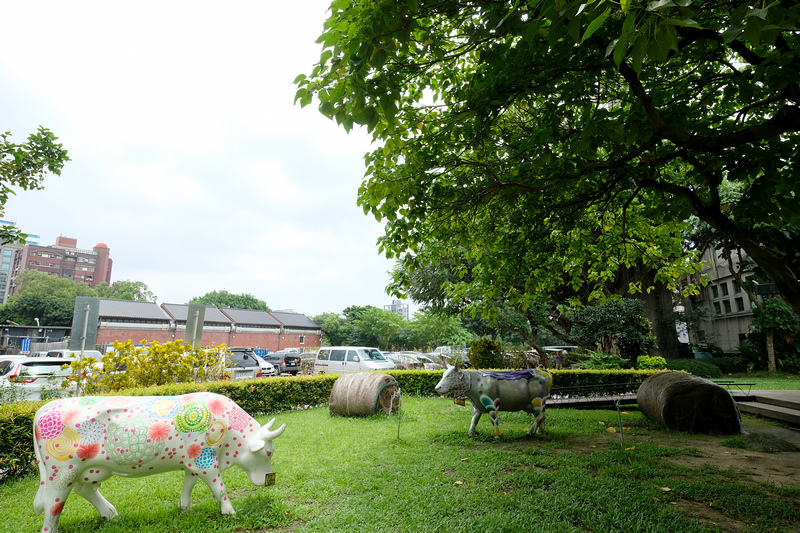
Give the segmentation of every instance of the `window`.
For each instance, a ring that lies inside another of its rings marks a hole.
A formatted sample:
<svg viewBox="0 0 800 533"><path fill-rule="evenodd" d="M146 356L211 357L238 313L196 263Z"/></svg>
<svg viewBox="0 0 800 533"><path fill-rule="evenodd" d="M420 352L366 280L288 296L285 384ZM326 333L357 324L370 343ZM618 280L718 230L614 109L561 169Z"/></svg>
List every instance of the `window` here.
<svg viewBox="0 0 800 533"><path fill-rule="evenodd" d="M302 345L304 344L305 335L300 335L299 338L299 344Z"/></svg>
<svg viewBox="0 0 800 533"><path fill-rule="evenodd" d="M742 297L736 297L735 300L737 311L738 312L744 312L745 308L744 301Z"/></svg>
<svg viewBox="0 0 800 533"><path fill-rule="evenodd" d="M722 314L721 311L720 303L718 302L714 302L713 304L715 312L716 315L720 315Z"/></svg>
<svg viewBox="0 0 800 533"><path fill-rule="evenodd" d="M712 285L711 287L712 293L713 298L719 298L719 291L717 286L716 285Z"/></svg>
<svg viewBox="0 0 800 533"><path fill-rule="evenodd" d="M322 361L323 360L328 360L329 355L330 351L328 350L320 350L318 353L317 359Z"/></svg>
<svg viewBox="0 0 800 533"><path fill-rule="evenodd" d="M356 350L348 350L347 359L347 361L352 362L360 361L359 360Z"/></svg>
<svg viewBox="0 0 800 533"><path fill-rule="evenodd" d="M344 361L346 351L344 350L331 350L331 354L330 359L332 361Z"/></svg>
<svg viewBox="0 0 800 533"><path fill-rule="evenodd" d="M733 285L734 293L737 294L741 293L742 292L742 288L739 283L735 280L732 281Z"/></svg>
<svg viewBox="0 0 800 533"><path fill-rule="evenodd" d="M724 310L726 314L730 314L732 312L730 300L725 300L721 303L723 303Z"/></svg>
<svg viewBox="0 0 800 533"><path fill-rule="evenodd" d="M727 282L723 282L720 284L721 290L721 292L723 297L727 297L729 295L728 286Z"/></svg>

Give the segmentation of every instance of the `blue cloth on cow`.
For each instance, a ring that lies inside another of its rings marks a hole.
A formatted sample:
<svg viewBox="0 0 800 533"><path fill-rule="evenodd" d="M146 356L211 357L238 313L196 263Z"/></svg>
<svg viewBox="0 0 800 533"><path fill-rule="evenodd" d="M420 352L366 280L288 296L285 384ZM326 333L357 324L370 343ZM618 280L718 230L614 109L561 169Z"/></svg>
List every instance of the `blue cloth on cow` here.
<svg viewBox="0 0 800 533"><path fill-rule="evenodd" d="M485 377L489 377L498 380L513 380L530 379L534 377L536 371L532 369L523 369L519 370L495 371L479 371L480 374Z"/></svg>

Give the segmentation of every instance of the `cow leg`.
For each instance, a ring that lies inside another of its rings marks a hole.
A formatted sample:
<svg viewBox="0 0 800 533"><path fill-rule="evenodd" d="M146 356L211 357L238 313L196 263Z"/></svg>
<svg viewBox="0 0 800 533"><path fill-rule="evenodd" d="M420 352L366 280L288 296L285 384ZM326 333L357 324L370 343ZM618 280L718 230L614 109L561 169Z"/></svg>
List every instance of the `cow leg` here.
<svg viewBox="0 0 800 533"><path fill-rule="evenodd" d="M99 484L94 484L80 483L75 483L74 492L85 499L94 506L102 517L110 520L117 516L118 512L113 505L109 503L99 491Z"/></svg>
<svg viewBox="0 0 800 533"><path fill-rule="evenodd" d="M41 533L58 533L58 522L67 498L71 491L71 486L61 489L56 489L51 486L45 486L45 490L43 500L44 521Z"/></svg>
<svg viewBox="0 0 800 533"><path fill-rule="evenodd" d="M498 411L494 410L489 413L489 414L494 427L494 431L495 437L497 437L501 436L501 433L499 429L499 421L498 417L497 412Z"/></svg>
<svg viewBox="0 0 800 533"><path fill-rule="evenodd" d="M468 433L470 436L474 436L476 432L476 428L477 424L481 417L482 414L483 413L476 408L473 413L472 419L471 420L471 424Z"/></svg>
<svg viewBox="0 0 800 533"><path fill-rule="evenodd" d="M226 488L219 472L215 471L207 474L199 474L200 478L206 483L216 499L220 504L220 509L222 514L232 515L236 514L234 509L227 496ZM184 491L186 486L186 477L184 483ZM196 483L196 479L192 482L192 486Z"/></svg>
<svg viewBox="0 0 800 533"><path fill-rule="evenodd" d="M180 509L186 509L190 508L192 504L191 499L191 493L198 479L197 474L187 470L183 482L183 488L180 500Z"/></svg>
<svg viewBox="0 0 800 533"><path fill-rule="evenodd" d="M544 400L540 398L535 398L532 403L533 408L533 412L535 419L533 426L528 430L528 435L531 436L542 431L542 427L546 417L545 410Z"/></svg>

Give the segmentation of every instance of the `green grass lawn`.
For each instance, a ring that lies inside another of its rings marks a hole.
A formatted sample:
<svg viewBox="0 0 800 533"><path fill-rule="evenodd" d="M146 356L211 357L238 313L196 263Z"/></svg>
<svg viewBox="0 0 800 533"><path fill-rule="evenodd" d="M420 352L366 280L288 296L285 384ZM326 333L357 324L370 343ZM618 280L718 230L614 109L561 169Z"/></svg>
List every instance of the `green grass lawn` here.
<svg viewBox="0 0 800 533"><path fill-rule="evenodd" d="M739 382L756 383L752 390L800 390L800 375L777 372L760 371L751 373L738 373L731 375L727 375L722 379L733 379Z"/></svg>
<svg viewBox="0 0 800 533"><path fill-rule="evenodd" d="M684 435L664 431L635 411L622 413L627 445L607 428L617 425L618 412L549 409L544 435L529 440L524 435L532 417L522 413L501 413L502 438L493 439L489 420L481 420L476 438L466 436L471 408L457 406L450 400L405 397L401 416L361 418L330 417L326 407L277 414L277 423L287 423L287 431L275 441L273 468L278 478L274 487L253 487L237 467L223 474L237 517L222 516L207 487L199 482L193 493L194 508L180 511L181 472L136 479L114 477L103 484L102 492L121 514L113 521L102 520L87 502L71 494L60 520L61 532L146 533L239 533L260 531L320 532L528 532L685 532L718 531L684 514L676 503L687 502L706 508L711 504L720 518L735 518L744 532L797 531L800 526L800 488L748 482L732 472L711 468L686 468L668 459L698 454L696 448L686 447ZM32 504L39 476L0 484L0 533L39 532L43 518L34 514ZM631 446L637 436L646 440Z"/></svg>

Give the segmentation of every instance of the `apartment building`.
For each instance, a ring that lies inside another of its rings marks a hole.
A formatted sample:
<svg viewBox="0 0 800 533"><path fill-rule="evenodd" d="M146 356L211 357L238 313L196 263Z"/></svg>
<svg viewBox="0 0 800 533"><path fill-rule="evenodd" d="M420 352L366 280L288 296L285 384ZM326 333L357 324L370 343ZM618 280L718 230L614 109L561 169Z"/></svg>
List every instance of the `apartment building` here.
<svg viewBox="0 0 800 533"><path fill-rule="evenodd" d="M8 296L14 295L15 289L13 280L20 272L30 269L46 273L58 277L72 279L76 282L85 282L93 288L103 282L110 283L113 262L110 256L110 248L104 243L99 243L90 250L78 248L76 239L61 236L56 239L56 243L50 246L27 244L15 252L13 262Z"/></svg>

